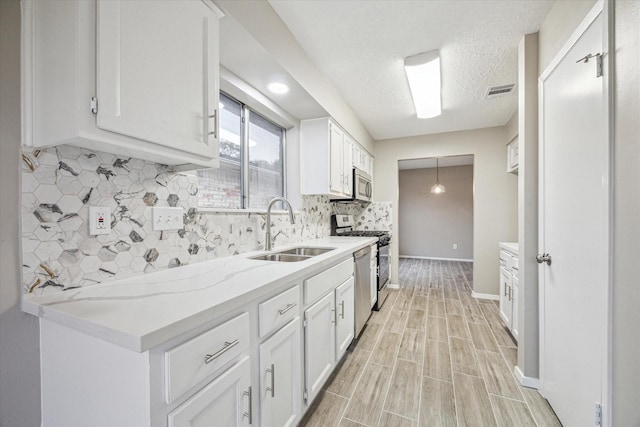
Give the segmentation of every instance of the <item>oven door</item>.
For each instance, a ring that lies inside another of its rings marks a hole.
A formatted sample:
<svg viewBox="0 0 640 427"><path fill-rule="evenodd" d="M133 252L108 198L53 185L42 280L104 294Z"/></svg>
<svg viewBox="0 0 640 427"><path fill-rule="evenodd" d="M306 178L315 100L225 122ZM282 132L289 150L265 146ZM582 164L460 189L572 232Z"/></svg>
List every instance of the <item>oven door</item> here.
<svg viewBox="0 0 640 427"><path fill-rule="evenodd" d="M388 289L389 275L389 245L387 244L383 246L378 246L378 295L376 304L374 308L376 310L380 310L387 298L389 293Z"/></svg>
<svg viewBox="0 0 640 427"><path fill-rule="evenodd" d="M354 199L362 201L371 201L372 195L372 184L371 177L362 171L354 168L354 176L353 183L354 181L353 195Z"/></svg>

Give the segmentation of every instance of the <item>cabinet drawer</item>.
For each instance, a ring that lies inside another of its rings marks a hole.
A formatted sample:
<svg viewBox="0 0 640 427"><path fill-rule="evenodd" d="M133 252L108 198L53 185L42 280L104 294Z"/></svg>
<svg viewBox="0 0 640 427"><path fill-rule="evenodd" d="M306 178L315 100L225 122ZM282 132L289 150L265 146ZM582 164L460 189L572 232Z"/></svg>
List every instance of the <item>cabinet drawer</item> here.
<svg viewBox="0 0 640 427"><path fill-rule="evenodd" d="M297 316L300 311L300 297L299 286L297 285L277 295L270 299L259 304L259 325L260 337L264 337L274 330L285 324L291 319Z"/></svg>
<svg viewBox="0 0 640 427"><path fill-rule="evenodd" d="M167 404L171 402L200 382L217 371L224 365L244 352L249 347L249 313L244 313L165 352L166 395Z"/></svg>
<svg viewBox="0 0 640 427"><path fill-rule="evenodd" d="M511 262L507 264L512 275L517 278L518 277L519 269L519 259L517 256L513 256L510 261Z"/></svg>
<svg viewBox="0 0 640 427"><path fill-rule="evenodd" d="M339 285L350 276L353 275L354 269L354 262L352 258L351 258L333 267L304 281L305 299L305 304L309 304L327 293Z"/></svg>

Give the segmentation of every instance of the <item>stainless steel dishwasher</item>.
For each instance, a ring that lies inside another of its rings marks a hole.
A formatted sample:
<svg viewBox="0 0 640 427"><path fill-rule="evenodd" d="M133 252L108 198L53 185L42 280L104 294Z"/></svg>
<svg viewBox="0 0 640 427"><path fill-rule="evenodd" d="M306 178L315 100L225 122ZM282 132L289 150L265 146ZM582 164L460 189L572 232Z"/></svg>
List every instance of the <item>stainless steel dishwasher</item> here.
<svg viewBox="0 0 640 427"><path fill-rule="evenodd" d="M371 251L370 246L368 246L354 253L355 267L355 338L358 338L371 314L370 261L370 255Z"/></svg>

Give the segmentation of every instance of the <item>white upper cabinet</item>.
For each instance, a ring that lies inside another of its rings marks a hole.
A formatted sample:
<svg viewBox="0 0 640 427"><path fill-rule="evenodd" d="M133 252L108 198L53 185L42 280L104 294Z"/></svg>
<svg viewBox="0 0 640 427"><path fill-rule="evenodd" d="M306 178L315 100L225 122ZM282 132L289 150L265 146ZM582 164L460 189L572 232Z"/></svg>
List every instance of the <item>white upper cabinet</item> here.
<svg viewBox="0 0 640 427"><path fill-rule="evenodd" d="M140 158L170 165L180 169L218 166L218 131L219 55L218 40L220 12L209 0L170 1L68 0L55 2L23 0L23 145L37 147L68 144L129 157Z"/></svg>
<svg viewBox="0 0 640 427"><path fill-rule="evenodd" d="M301 194L325 194L338 198L351 198L353 189L353 156L352 152L355 142L339 125L329 118L301 120L300 145Z"/></svg>

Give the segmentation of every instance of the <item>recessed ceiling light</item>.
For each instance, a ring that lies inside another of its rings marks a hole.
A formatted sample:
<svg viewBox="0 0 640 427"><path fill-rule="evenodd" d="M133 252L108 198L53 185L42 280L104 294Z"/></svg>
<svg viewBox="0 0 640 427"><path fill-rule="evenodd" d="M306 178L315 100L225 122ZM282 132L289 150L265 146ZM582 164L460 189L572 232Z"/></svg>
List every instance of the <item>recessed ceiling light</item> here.
<svg viewBox="0 0 640 427"><path fill-rule="evenodd" d="M274 82L269 84L268 84L267 88L272 92L276 94L284 94L288 92L289 92L289 88L286 84L282 83Z"/></svg>
<svg viewBox="0 0 640 427"><path fill-rule="evenodd" d="M406 73L415 107L418 118L431 118L441 114L441 77L439 52L436 50L405 58L404 64Z"/></svg>

